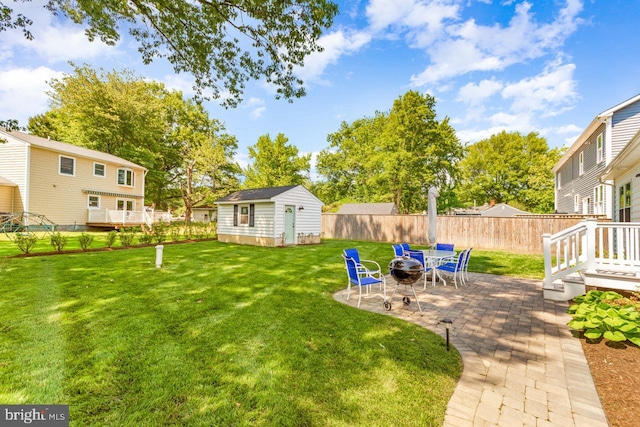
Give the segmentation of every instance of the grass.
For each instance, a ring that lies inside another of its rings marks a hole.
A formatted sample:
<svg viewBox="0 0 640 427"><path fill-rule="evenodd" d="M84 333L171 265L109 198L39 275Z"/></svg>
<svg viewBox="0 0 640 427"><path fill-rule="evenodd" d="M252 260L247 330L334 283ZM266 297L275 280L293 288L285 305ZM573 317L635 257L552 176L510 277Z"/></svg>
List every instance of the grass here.
<svg viewBox="0 0 640 427"><path fill-rule="evenodd" d="M0 241L0 402L7 404L69 404L71 425L115 425L130 426L183 425L290 426L397 425L442 426L446 407L463 367L457 351L447 352L443 339L419 326L390 317L358 310L333 300L332 293L344 287L346 279L340 253L344 247L357 246L363 258L377 260L383 265L391 258L390 244L327 240L321 245L284 248L264 248L234 245L212 241L166 246L163 268L155 269L155 248L145 247L127 250L30 257L11 257L19 252L13 243ZM500 262L486 255L482 265L501 270ZM474 269L474 253L470 267Z"/></svg>

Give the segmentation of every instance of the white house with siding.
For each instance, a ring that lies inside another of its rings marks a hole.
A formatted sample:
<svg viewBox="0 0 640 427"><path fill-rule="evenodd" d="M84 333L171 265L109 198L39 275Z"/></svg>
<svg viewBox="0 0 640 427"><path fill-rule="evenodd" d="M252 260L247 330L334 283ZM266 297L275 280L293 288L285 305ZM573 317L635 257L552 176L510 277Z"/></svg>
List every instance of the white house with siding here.
<svg viewBox="0 0 640 427"><path fill-rule="evenodd" d="M90 225L101 226L133 225L144 222L144 188L146 168L113 155L16 131L7 131L0 129L0 139L6 141L0 144L0 213L16 215L25 212L42 215L62 229L83 229Z"/></svg>
<svg viewBox="0 0 640 427"><path fill-rule="evenodd" d="M263 246L278 246L319 243L321 234L321 217L323 202L301 185L252 189L239 191L214 201L218 208L218 241Z"/></svg>
<svg viewBox="0 0 640 427"><path fill-rule="evenodd" d="M555 207L557 212L572 214L590 214L603 215L609 218L614 218L614 206L619 202L613 199L617 195L611 182L602 181L601 176L607 167L625 147L640 128L640 94L598 114L559 161L552 169L555 175Z"/></svg>

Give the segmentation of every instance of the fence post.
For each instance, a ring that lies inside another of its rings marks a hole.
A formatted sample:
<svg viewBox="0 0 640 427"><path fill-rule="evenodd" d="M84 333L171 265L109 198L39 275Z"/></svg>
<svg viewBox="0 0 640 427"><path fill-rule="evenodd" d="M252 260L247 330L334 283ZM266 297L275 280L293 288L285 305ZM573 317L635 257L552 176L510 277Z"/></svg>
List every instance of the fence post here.
<svg viewBox="0 0 640 427"><path fill-rule="evenodd" d="M586 229L586 256L587 258L585 266L587 270L595 270L596 266L596 235L597 223L595 218L585 219Z"/></svg>

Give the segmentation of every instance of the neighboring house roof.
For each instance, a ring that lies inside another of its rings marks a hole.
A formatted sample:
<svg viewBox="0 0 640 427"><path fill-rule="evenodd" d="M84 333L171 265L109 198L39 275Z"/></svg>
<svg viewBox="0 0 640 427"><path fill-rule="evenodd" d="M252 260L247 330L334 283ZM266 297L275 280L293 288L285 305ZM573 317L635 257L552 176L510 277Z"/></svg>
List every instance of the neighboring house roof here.
<svg viewBox="0 0 640 427"><path fill-rule="evenodd" d="M608 180L614 180L627 172L632 168L640 163L640 131L638 131L630 141L616 157L606 168L601 175L601 180L607 181Z"/></svg>
<svg viewBox="0 0 640 427"><path fill-rule="evenodd" d="M490 205L485 205L475 208L457 210L453 213L456 215L469 215L493 217L512 217L518 215L530 215L530 213L511 206L505 203L499 203L492 206Z"/></svg>
<svg viewBox="0 0 640 427"><path fill-rule="evenodd" d="M231 203L245 201L270 201L275 197L298 186L299 185L290 185L292 186L272 187L266 188L250 189L238 191L216 200L215 203Z"/></svg>
<svg viewBox="0 0 640 427"><path fill-rule="evenodd" d="M397 210L395 204L396 203L344 203L339 209L337 213L340 214L396 214Z"/></svg>
<svg viewBox="0 0 640 427"><path fill-rule="evenodd" d="M598 114L570 147L552 169L554 175L579 149L597 129L598 127L617 112L626 107L640 100L640 94L637 95Z"/></svg>
<svg viewBox="0 0 640 427"><path fill-rule="evenodd" d="M0 186L7 186L12 187L17 186L17 184L7 179L0 176Z"/></svg>
<svg viewBox="0 0 640 427"><path fill-rule="evenodd" d="M39 148L49 150L68 155L89 158L95 160L99 160L122 166L147 170L144 167L114 155L62 142L40 137L17 131L8 131L0 130L0 135L6 135L22 141Z"/></svg>

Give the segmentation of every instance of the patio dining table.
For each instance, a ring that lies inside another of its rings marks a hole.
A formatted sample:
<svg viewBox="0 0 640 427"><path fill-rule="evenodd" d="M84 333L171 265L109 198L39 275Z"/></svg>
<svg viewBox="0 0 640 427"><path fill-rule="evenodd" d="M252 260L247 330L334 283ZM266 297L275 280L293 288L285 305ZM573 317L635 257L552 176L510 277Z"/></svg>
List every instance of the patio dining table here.
<svg viewBox="0 0 640 427"><path fill-rule="evenodd" d="M429 263L432 269L432 285L435 286L436 278L436 269L437 265L444 260L453 259L458 254L454 251L440 250L430 250L422 250L425 260L429 259Z"/></svg>

